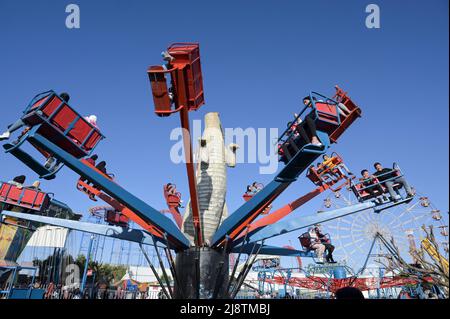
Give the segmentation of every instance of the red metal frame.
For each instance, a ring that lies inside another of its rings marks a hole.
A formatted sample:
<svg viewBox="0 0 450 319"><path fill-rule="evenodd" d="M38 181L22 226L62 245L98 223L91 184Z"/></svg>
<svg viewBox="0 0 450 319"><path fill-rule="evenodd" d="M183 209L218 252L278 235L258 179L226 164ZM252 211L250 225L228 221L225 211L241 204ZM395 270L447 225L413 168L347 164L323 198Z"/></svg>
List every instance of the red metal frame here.
<svg viewBox="0 0 450 319"><path fill-rule="evenodd" d="M128 227L129 225L129 218L126 216L121 212L111 209L112 210L107 210L106 209L104 218L106 222L110 224L115 225L122 227Z"/></svg>
<svg viewBox="0 0 450 319"><path fill-rule="evenodd" d="M99 130L87 121L70 106L57 95L51 92L49 94L32 104L21 119L30 127L41 124L37 132L77 158L81 158L87 156L103 137Z"/></svg>
<svg viewBox="0 0 450 319"><path fill-rule="evenodd" d="M117 211L122 213L126 217L130 220L132 220L144 229L148 231L152 234L160 238L164 238L164 234L158 229L152 225L149 224L141 218L135 213L131 210L116 200L95 187L88 182L79 179L77 183L77 189L84 193L88 195L91 200L96 201L96 196L111 206ZM82 158L81 162L86 165L90 167L100 174L112 180L111 176L106 175L86 160Z"/></svg>
<svg viewBox="0 0 450 319"><path fill-rule="evenodd" d="M330 189L334 192L339 191L350 183L349 179L355 179L355 175L349 178L341 173L336 167L344 162L343 160L337 153L333 153L331 157L333 166L335 167L331 168L327 168L323 170L319 173L317 167L312 166L308 169L306 177L310 179L314 184L319 186L325 184L330 184ZM335 185L339 183L329 180L325 180L324 175L328 173L333 173L334 175L339 177L338 181L343 180L343 183L335 187L331 187L331 185Z"/></svg>
<svg viewBox="0 0 450 319"><path fill-rule="evenodd" d="M351 188L355 195L358 199L360 201L366 201L384 194L388 193L388 189L381 183L379 181L377 178L372 178L373 182L372 186L380 185L383 190L383 192L381 195L377 189L374 189L374 195L372 195L363 188L365 188L369 187L364 185L363 186L363 181L360 182L352 185ZM401 188L402 185L399 183L394 183L393 186L394 189L399 188ZM400 176L400 174L397 170L395 175Z"/></svg>
<svg viewBox="0 0 450 319"><path fill-rule="evenodd" d="M344 92L340 87L336 85L335 88L336 92L332 99L344 104L349 110L350 114L344 117L340 116L341 123L329 136L331 142L336 143L338 138L342 135L345 130L359 117L361 117L361 110L350 98L347 94L347 92Z"/></svg>
<svg viewBox="0 0 450 319"><path fill-rule="evenodd" d="M0 203L7 205L11 205L16 207L20 207L26 209L40 212L46 209L50 202L50 196L46 193L38 190L25 187L20 188L12 184L0 182Z"/></svg>
<svg viewBox="0 0 450 319"><path fill-rule="evenodd" d="M183 139L187 172L191 202L191 207L193 215L194 234L195 246L203 246L203 239L195 173L195 169L193 161L191 137L188 112L197 109L205 103L204 99L203 84L200 59L200 52L198 43L174 43L166 50L172 59L167 65L167 69L160 66L151 66L147 71L151 85L155 109L155 113L159 116L168 116L179 111L180 115L181 126L183 130ZM170 80L172 92L170 92L167 83L166 74L170 76ZM170 99L169 93L173 93L173 100Z"/></svg>
<svg viewBox="0 0 450 319"><path fill-rule="evenodd" d="M173 194L168 192L168 185L164 185L163 189L166 202L169 208L169 210L173 217L178 227L181 229L182 225L182 217L179 211L179 209L181 201L181 194L180 192L176 192ZM173 185L175 188L176 189L176 185Z"/></svg>

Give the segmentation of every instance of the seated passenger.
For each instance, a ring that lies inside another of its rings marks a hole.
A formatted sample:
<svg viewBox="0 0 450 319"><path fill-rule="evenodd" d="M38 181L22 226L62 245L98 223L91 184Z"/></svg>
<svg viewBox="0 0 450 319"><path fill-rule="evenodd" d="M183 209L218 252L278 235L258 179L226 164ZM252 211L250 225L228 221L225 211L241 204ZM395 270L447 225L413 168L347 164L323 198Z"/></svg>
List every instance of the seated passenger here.
<svg viewBox="0 0 450 319"><path fill-rule="evenodd" d="M20 175L15 177L14 176L13 180L9 181L8 183L13 185L20 189L23 188L23 184L24 184L26 180L26 176L24 175Z"/></svg>
<svg viewBox="0 0 450 319"><path fill-rule="evenodd" d="M318 236L316 229L316 225L313 226L315 227L310 227L308 230L309 235L311 240L310 245L307 249L313 250L315 251L318 257L318 264L322 264L324 263L323 256L326 249L326 246L323 244Z"/></svg>
<svg viewBox="0 0 450 319"><path fill-rule="evenodd" d="M168 183L166 186L167 193L172 195L176 195L176 190L175 185L171 184L173 183Z"/></svg>
<svg viewBox="0 0 450 319"><path fill-rule="evenodd" d="M342 176L346 176L346 174L350 175L354 175L353 174L344 163L341 163L337 165L333 163L333 160L337 157L329 157L328 155L324 154L323 156L323 160L322 164L327 166L331 169L332 169L336 168L340 173Z"/></svg>
<svg viewBox="0 0 450 319"><path fill-rule="evenodd" d="M107 175L106 165L106 161L102 161L95 166L100 172L101 172L106 175Z"/></svg>
<svg viewBox="0 0 450 319"><path fill-rule="evenodd" d="M339 114L343 116L344 117L348 116L351 112L343 103L339 102L337 105L337 107Z"/></svg>
<svg viewBox="0 0 450 319"><path fill-rule="evenodd" d="M314 112L311 111L307 116L306 116L304 121L300 123L298 127L305 129L306 132L309 133L310 141L310 143L316 146L323 146L323 145L320 141L317 136L315 119L314 118ZM312 104L310 96L306 96L303 100L304 105L312 108Z"/></svg>
<svg viewBox="0 0 450 319"><path fill-rule="evenodd" d="M87 162L93 166L97 165L96 164L97 158L98 160L98 156L99 155L95 154L91 156L87 159L86 160Z"/></svg>
<svg viewBox="0 0 450 319"><path fill-rule="evenodd" d="M332 254L335 249L334 245L332 245L330 240L324 233L323 235L322 229L320 224L315 224L315 229L317 236L320 240L321 244L325 246L326 257L326 261L329 263L336 263L333 258Z"/></svg>
<svg viewBox="0 0 450 319"><path fill-rule="evenodd" d="M329 168L327 165L323 165L323 163L317 163L317 166L316 171L321 177L323 181L328 182L337 182L339 177L330 170L327 169ZM324 173L325 170L329 170L328 171Z"/></svg>
<svg viewBox="0 0 450 319"><path fill-rule="evenodd" d="M98 156L99 155L95 154L90 157L86 159L86 163L87 162L91 165L95 167L96 163L97 158L98 160ZM90 184L86 178L80 178L80 181L85 182L87 182L88 186ZM87 189L85 188L82 189L85 191L87 191Z"/></svg>
<svg viewBox="0 0 450 319"><path fill-rule="evenodd" d="M40 181L39 180L35 181L30 187L27 188L33 189L39 191L41 191L40 186Z"/></svg>
<svg viewBox="0 0 450 319"><path fill-rule="evenodd" d="M7 130L2 134L0 136L0 141L6 140L10 138L11 133L27 125L21 120L23 119L19 119L14 123L8 126ZM63 100L63 101L67 102L71 99L70 98L69 94L64 92L65 93L61 93L60 96Z"/></svg>
<svg viewBox="0 0 450 319"><path fill-rule="evenodd" d="M379 162L377 162L373 165L376 170L376 172L372 175L376 176L380 183L387 188L391 198L394 202L398 201L393 185L397 183L401 184L405 189L408 199L414 196L413 190L407 182L405 178L401 176L395 177L395 169L383 168ZM386 181L391 178L394 178L388 181Z"/></svg>
<svg viewBox="0 0 450 319"><path fill-rule="evenodd" d="M360 182L361 180L364 187L367 187L363 190L365 191L371 195L371 196L376 197L376 191L378 191L378 195L383 195L383 200L387 200L387 199L383 194L384 192L383 188L381 186L376 180L376 176L372 175L370 175L368 170L366 169L365 169L361 171L362 178L360 178Z"/></svg>
<svg viewBox="0 0 450 319"><path fill-rule="evenodd" d="M91 115L84 117L85 120L93 126L98 129L97 120L97 116L95 115Z"/></svg>

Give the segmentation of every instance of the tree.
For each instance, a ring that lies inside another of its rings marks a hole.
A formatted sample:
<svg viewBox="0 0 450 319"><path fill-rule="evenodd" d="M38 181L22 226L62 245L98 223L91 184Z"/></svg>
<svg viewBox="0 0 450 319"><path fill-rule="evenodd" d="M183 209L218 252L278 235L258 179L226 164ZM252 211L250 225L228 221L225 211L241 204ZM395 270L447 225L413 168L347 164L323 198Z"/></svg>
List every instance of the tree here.
<svg viewBox="0 0 450 319"><path fill-rule="evenodd" d="M396 258L389 258L389 265L385 267L398 271L399 274L415 280L425 286L436 285L443 290L444 295L448 298L449 294L449 274L448 261L441 254L441 248L434 235L433 226L426 227L424 224L422 228L425 234L425 238L423 239L419 248L411 247L409 252L415 262L416 263L411 264L407 262L401 257L400 252L393 239L390 240L391 245L395 252Z"/></svg>

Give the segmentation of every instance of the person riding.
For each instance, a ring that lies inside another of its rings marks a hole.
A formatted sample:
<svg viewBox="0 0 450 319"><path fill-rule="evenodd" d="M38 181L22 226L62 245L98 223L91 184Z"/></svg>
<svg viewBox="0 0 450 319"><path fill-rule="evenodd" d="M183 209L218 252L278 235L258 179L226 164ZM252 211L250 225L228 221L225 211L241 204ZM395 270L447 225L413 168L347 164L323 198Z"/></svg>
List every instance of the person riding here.
<svg viewBox="0 0 450 319"><path fill-rule="evenodd" d="M27 126L26 125L21 118L14 123L9 125L4 133L0 135L0 141L6 140L10 138L11 134L12 133L17 130L25 126ZM70 97L68 93L63 92L63 93L60 94L61 99L65 102L67 103L70 99Z"/></svg>
<svg viewBox="0 0 450 319"><path fill-rule="evenodd" d="M24 187L25 186L23 186L26 180L26 176L24 175L20 175L15 177L14 176L13 180L9 181L8 183L13 185L20 189Z"/></svg>
<svg viewBox="0 0 450 319"><path fill-rule="evenodd" d="M98 129L97 120L97 116L95 115L91 115L84 117L85 120L93 126Z"/></svg>
<svg viewBox="0 0 450 319"><path fill-rule="evenodd" d="M326 261L329 263L336 263L333 258L332 254L335 249L335 246L331 244L331 242L327 235L322 233L322 228L320 224L316 224L315 226L315 230L317 234L317 235L321 242L325 247L326 257Z"/></svg>
<svg viewBox="0 0 450 319"><path fill-rule="evenodd" d="M382 195L384 193L383 189L380 184L380 183L377 182L377 180L376 176L372 175L371 176L369 172L366 168L361 171L362 178L360 178L360 181L362 181L362 185L366 187L363 189L371 195L371 196L375 197L377 196L376 191L378 191L378 195ZM387 200L386 196L383 195L383 200Z"/></svg>
<svg viewBox="0 0 450 319"><path fill-rule="evenodd" d="M333 170L335 167L339 172L342 176L350 175L349 176L354 175L342 161L340 164L335 164L334 161L337 157L335 156L331 157L326 154L323 155L323 160L322 164L326 166L331 170Z"/></svg>
<svg viewBox="0 0 450 319"><path fill-rule="evenodd" d="M323 145L320 141L317 135L316 129L316 125L314 117L314 111L311 111L305 118L305 120L298 125L297 129L303 128L309 135L311 144L321 147ZM303 102L305 106L313 108L312 107L311 96L307 96L303 98Z"/></svg>
<svg viewBox="0 0 450 319"><path fill-rule="evenodd" d="M330 170L328 166L323 164L324 163L317 163L316 167L316 171L321 177L325 182L337 182L339 178L335 173Z"/></svg>
<svg viewBox="0 0 450 319"><path fill-rule="evenodd" d="M377 171L372 174L377 177L377 178L380 183L387 188L391 198L394 202L398 201L393 185L397 183L403 186L407 194L407 197L410 198L414 196L413 190L412 189L404 177L396 175L396 169L385 168L378 162L374 163L374 167Z"/></svg>
<svg viewBox="0 0 450 319"><path fill-rule="evenodd" d="M317 233L316 228L317 225L313 225L315 226L309 228L308 231L310 238L310 245L308 248L315 251L318 257L318 264L322 264L324 263L323 258L324 253L326 249L326 247L322 242Z"/></svg>
<svg viewBox="0 0 450 319"><path fill-rule="evenodd" d="M39 191L41 191L40 187L40 183L41 184L39 180L37 180L28 188L33 189Z"/></svg>
<svg viewBox="0 0 450 319"><path fill-rule="evenodd" d="M106 161L103 161L99 162L96 166L97 169L104 174L107 175L106 165Z"/></svg>

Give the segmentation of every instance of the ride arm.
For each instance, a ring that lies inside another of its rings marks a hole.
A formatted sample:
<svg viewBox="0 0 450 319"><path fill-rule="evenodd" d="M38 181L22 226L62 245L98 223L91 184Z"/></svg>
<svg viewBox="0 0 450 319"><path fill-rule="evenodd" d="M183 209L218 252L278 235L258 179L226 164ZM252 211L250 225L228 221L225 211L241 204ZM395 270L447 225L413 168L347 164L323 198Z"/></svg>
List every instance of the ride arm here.
<svg viewBox="0 0 450 319"><path fill-rule="evenodd" d="M130 193L108 178L97 172L95 170L74 157L39 134L35 133L29 137L36 144L50 153L62 163L82 177L90 181L107 194L125 206L128 207L147 223L153 225L162 232L167 234L168 239L178 248L189 248L189 241L171 220L152 207Z"/></svg>
<svg viewBox="0 0 450 319"><path fill-rule="evenodd" d="M140 243L153 246L153 240L151 236L144 231L136 229L124 228L116 226L97 224L64 219L31 214L6 211L2 211L0 215L44 224L61 227L65 228L89 233L133 242ZM164 244L161 248L167 247L163 239L155 237L156 240L163 244Z"/></svg>

